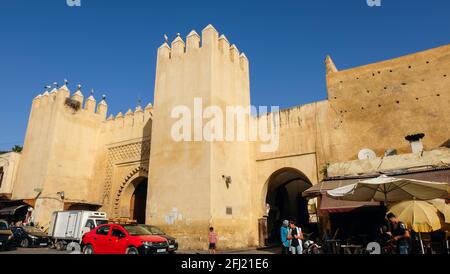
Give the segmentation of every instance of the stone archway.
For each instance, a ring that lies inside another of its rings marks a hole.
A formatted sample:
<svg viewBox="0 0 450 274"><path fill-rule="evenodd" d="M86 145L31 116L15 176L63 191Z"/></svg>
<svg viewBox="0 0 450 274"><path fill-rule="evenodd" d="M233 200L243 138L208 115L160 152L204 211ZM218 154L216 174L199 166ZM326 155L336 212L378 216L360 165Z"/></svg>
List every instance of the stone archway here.
<svg viewBox="0 0 450 274"><path fill-rule="evenodd" d="M267 222L268 244L272 243L279 242L279 228L281 227L283 220L290 220L295 219L298 225L305 229L309 224L309 218L307 200L302 195L303 192L312 186L312 184L305 174L294 168L287 167L276 171L269 177L264 186L262 196L262 200L265 209L267 204L269 207L269 212L265 212L267 217Z"/></svg>
<svg viewBox="0 0 450 274"><path fill-rule="evenodd" d="M139 177L131 182L128 187L133 193L130 199L130 208L129 213L130 219L135 220L140 224L144 224L146 220L146 205L147 199L148 179L144 177ZM124 196L124 202L126 202L126 198Z"/></svg>
<svg viewBox="0 0 450 274"><path fill-rule="evenodd" d="M119 187L115 196L113 211L114 217L123 218L136 219L141 222L144 224L145 220L146 198L148 186L148 170L143 167L137 167L130 172L122 181Z"/></svg>

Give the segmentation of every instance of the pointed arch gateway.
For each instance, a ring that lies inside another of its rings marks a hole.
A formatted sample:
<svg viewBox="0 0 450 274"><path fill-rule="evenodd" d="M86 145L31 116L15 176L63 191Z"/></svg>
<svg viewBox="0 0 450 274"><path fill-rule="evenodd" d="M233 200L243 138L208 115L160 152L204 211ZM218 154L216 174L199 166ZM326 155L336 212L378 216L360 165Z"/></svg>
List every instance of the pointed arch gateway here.
<svg viewBox="0 0 450 274"><path fill-rule="evenodd" d="M113 212L115 217L135 220L139 223L145 223L146 219L146 207L148 183L148 170L144 167L137 167L130 172L122 181L117 191L115 199Z"/></svg>

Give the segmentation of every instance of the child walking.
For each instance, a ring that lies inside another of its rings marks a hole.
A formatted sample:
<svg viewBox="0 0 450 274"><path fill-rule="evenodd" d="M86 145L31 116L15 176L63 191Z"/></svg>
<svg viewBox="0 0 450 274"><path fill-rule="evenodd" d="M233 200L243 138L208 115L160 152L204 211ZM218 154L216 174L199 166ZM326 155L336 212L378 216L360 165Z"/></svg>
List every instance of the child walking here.
<svg viewBox="0 0 450 274"><path fill-rule="evenodd" d="M210 227L208 236L209 248L209 254L216 254L216 245L218 240L218 236L217 233L214 232L214 228L212 227Z"/></svg>

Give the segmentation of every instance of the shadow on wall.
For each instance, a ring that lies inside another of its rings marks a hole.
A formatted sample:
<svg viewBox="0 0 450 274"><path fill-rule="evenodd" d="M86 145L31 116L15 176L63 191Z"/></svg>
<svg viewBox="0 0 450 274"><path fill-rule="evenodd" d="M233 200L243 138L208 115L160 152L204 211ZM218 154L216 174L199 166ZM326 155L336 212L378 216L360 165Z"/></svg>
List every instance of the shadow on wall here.
<svg viewBox="0 0 450 274"><path fill-rule="evenodd" d="M143 135L144 141L142 142L141 153L141 159L144 160L148 160L150 157L151 138L152 130L152 118L150 118L144 126L143 131ZM149 141L147 143L147 137ZM144 168L148 168L147 166Z"/></svg>
<svg viewBox="0 0 450 274"><path fill-rule="evenodd" d="M450 148L450 139L449 139L440 146L443 147Z"/></svg>

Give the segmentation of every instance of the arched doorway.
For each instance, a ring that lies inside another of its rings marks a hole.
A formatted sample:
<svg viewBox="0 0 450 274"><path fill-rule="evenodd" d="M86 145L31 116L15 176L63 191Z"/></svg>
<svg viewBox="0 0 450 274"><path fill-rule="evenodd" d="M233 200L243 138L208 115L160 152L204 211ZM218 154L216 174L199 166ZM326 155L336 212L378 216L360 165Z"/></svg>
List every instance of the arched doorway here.
<svg viewBox="0 0 450 274"><path fill-rule="evenodd" d="M132 220L136 220L140 224L145 224L146 216L146 206L147 196L148 182L147 178L136 178L135 183L135 188L130 200L130 215Z"/></svg>
<svg viewBox="0 0 450 274"><path fill-rule="evenodd" d="M117 194L116 202L114 205L114 209L113 214L114 218L123 218L136 221L141 224L144 224L146 219L146 204L147 200L148 178L148 171L138 168L132 172L119 188Z"/></svg>
<svg viewBox="0 0 450 274"><path fill-rule="evenodd" d="M284 168L273 173L269 178L267 182L267 190L265 202L268 210L267 222L268 244L279 243L280 239L280 230L283 220L291 220L295 219L298 225L306 232L310 230L309 225L308 202L302 195L303 192L312 186L312 184L304 174L296 169L292 168Z"/></svg>

